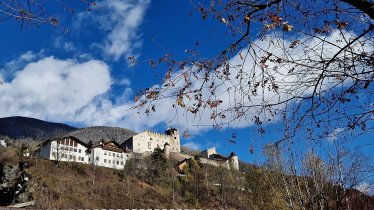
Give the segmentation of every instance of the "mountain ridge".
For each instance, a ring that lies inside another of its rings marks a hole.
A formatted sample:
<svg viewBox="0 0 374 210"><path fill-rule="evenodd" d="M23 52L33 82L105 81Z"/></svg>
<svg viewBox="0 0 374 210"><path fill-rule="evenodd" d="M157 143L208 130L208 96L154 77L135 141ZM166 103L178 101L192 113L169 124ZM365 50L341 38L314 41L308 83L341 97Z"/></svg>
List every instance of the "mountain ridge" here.
<svg viewBox="0 0 374 210"><path fill-rule="evenodd" d="M116 127L104 126L93 126L91 127L81 128L68 133L64 136L71 136L75 137L84 142L87 143L92 140L92 143L97 143L102 140L113 140L119 143L122 143L129 138L139 133L136 132L125 128Z"/></svg>
<svg viewBox="0 0 374 210"><path fill-rule="evenodd" d="M78 128L62 123L58 123L46 121L34 118L18 116L8 117L0 118L0 135L7 136L14 139L31 138L34 140L44 140L52 138L70 136L76 137L82 141L88 143L90 140L93 143L97 143L102 140L114 140L121 143L134 135L138 134L137 132L125 128L105 126L94 126L82 128Z"/></svg>
<svg viewBox="0 0 374 210"><path fill-rule="evenodd" d="M17 116L8 117L0 118L0 135L8 136L14 139L29 138L37 139L42 140L59 136L62 136L68 133L77 129L77 128L66 124L60 123L51 122L29 117Z"/></svg>

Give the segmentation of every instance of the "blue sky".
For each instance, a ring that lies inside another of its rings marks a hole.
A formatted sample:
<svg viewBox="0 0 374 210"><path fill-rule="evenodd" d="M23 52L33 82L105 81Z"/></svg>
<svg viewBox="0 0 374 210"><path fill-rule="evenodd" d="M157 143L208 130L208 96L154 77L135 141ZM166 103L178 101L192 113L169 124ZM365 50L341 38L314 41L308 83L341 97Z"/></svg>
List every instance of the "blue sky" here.
<svg viewBox="0 0 374 210"><path fill-rule="evenodd" d="M119 126L139 131L151 129L161 132L168 126L175 126L182 131L188 128L192 134L191 138L182 139L182 143L201 150L215 145L222 154L228 154L233 150L243 161L259 164L265 159L261 154L263 145L280 138L282 133L279 123L265 125L267 133L259 134L256 126L241 123L230 128L214 129L210 127L194 127L195 122L188 120L179 112L178 117L171 107L172 101L162 102L150 116L140 115L131 109L136 92L144 88L162 84L162 79L166 71L161 68L153 68L148 65L148 59L158 58L166 53L172 53L179 59L186 57L185 50L190 49L199 41L203 58L213 56L234 39L225 33L227 29L224 24L208 19L203 21L200 14L194 10L189 1L180 1L166 0L159 2L144 0L121 1L117 0L98 0L98 8L90 12L83 10L72 15L66 14L59 14L61 22L60 26L42 25L39 29L32 26L21 29L18 23L12 19L1 23L0 28L2 32L0 43L1 47L0 62L5 68L0 74L0 78L4 84L0 89L0 117L19 115L32 117L55 122L61 122L80 127L99 125ZM355 144L369 144L373 137L368 134L360 136ZM365 146L362 151L372 159L374 146ZM127 56L137 56L137 63L133 66L129 66ZM229 142L234 132L237 136L235 144ZM248 151L253 148L253 154Z"/></svg>

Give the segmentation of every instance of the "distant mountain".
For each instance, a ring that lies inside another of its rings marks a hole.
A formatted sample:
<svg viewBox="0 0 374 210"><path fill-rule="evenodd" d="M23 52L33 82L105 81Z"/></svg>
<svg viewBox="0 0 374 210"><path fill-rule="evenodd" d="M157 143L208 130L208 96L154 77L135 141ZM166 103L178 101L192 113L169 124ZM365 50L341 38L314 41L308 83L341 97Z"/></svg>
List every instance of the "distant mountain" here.
<svg viewBox="0 0 374 210"><path fill-rule="evenodd" d="M71 132L77 129L77 128L65 124L59 123L54 123L32 118L16 116L12 117L0 118L0 135L4 135L16 139L25 138L30 137L36 140L42 140L59 136L63 136L67 133Z"/></svg>
<svg viewBox="0 0 374 210"><path fill-rule="evenodd" d="M136 132L128 129L116 127L99 126L83 128L78 129L74 127L65 124L59 123L54 123L32 118L22 117L17 116L13 117L0 118L0 136L8 136L14 139L18 139L31 137L36 140L43 140L56 137L69 136L74 136L82 141L87 143L91 140L93 143L97 143L101 140L114 140L120 143L126 140L132 136L137 134Z"/></svg>
<svg viewBox="0 0 374 210"><path fill-rule="evenodd" d="M136 132L128 129L116 127L98 126L94 126L96 127L90 127L78 129L65 135L66 136L73 136L84 142L88 143L91 139L92 143L97 143L102 140L114 140L120 143L137 134Z"/></svg>

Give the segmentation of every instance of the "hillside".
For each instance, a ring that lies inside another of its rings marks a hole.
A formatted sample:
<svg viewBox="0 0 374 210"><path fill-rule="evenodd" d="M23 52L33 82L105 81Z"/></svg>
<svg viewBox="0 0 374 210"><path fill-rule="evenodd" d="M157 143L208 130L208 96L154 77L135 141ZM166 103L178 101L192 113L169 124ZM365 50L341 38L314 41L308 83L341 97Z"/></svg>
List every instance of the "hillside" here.
<svg viewBox="0 0 374 210"><path fill-rule="evenodd" d="M66 134L65 136L73 136L79 139L84 142L88 143L90 140L94 143L98 143L99 141L104 139L104 140L108 139L118 141L116 142L121 143L126 140L132 136L137 134L136 132L128 129L116 127L98 126L94 126L96 127L90 127L78 129L72 132Z"/></svg>
<svg viewBox="0 0 374 210"><path fill-rule="evenodd" d="M5 168L9 173L21 175L30 177L30 181L25 184L21 183L24 187L20 195L16 198L16 202L23 202L34 200L36 205L32 208L53 209L67 208L72 209L83 208L87 209L104 208L109 209L138 208L136 209L163 208L211 208L215 209L224 206L228 209L246 209L245 206L250 204L243 198L247 197L246 193L235 188L233 182L229 177L229 171L213 167L207 166L208 176L210 182L208 190L205 185L203 177L201 177L199 186L196 186L195 177L190 172L184 177L178 176L172 167L173 163L168 162L155 169L143 168L155 163L150 159L144 160L143 163L135 162L129 163L127 168L123 171L89 165L74 163L61 163L58 165L51 161L38 159L39 160L32 159L29 163L29 167L22 172L15 166ZM0 185L0 206L5 206L10 204L14 197L12 191L1 190ZM225 192L224 197L220 192L220 187L216 183L225 183ZM219 174L223 174L225 180L221 180ZM141 163L142 167L134 166ZM199 191L196 195L196 187ZM11 177L15 180L18 177ZM12 184L17 185L16 181ZM9 185L10 181L5 184Z"/></svg>
<svg viewBox="0 0 374 210"><path fill-rule="evenodd" d="M16 116L12 117L0 118L0 135L8 136L14 139L17 139L30 137L34 139L46 139L58 136L62 136L69 132L76 130L76 128L65 124L59 123L54 123L32 118Z"/></svg>
<svg viewBox="0 0 374 210"><path fill-rule="evenodd" d="M0 148L0 206L6 206L12 203L22 203L30 201L36 201L32 208L49 209L100 209L104 208L111 209L135 208L139 209L160 208L169 208L240 209L289 209L288 197L287 192L281 182L293 178L290 176L241 162L241 167L245 168L247 173L232 171L222 168L201 164L198 160L190 159L183 169L178 173L175 169L176 162L164 158L157 153L143 159L129 159L124 170L118 170L90 165L75 163L57 162L35 158L28 158L19 155L19 148ZM346 189L343 197L336 201L338 191L342 192L338 186L326 183L323 195L328 209L338 209L338 205L344 208L368 210L374 208L374 197L362 193L353 189ZM308 194L314 196L315 190L311 179L307 177L297 177L301 184L299 189L302 197L306 201L309 209L317 209L319 203L312 199L308 199ZM287 189L292 189L289 193L297 192L290 183ZM295 209L301 209L300 205L296 202ZM293 194L292 199L298 199L297 194ZM309 191L304 190L307 184Z"/></svg>

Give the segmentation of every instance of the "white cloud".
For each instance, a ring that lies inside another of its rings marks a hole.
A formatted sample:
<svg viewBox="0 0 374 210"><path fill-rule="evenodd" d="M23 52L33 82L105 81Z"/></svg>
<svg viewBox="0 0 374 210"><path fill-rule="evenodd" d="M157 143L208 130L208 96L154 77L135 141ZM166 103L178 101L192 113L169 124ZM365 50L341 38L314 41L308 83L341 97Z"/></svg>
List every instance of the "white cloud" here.
<svg viewBox="0 0 374 210"><path fill-rule="evenodd" d="M107 33L104 39L99 42L93 43L92 46L100 48L104 55L115 60L126 59L130 56L137 55L136 50L141 47L142 43L141 38L141 34L138 29L142 22L146 10L150 4L150 0L131 0L127 1L117 0L103 0L97 2L97 6L90 12L83 12L78 15L77 25L78 30L82 24L87 24L87 22L92 21L97 25L98 29Z"/></svg>
<svg viewBox="0 0 374 210"><path fill-rule="evenodd" d="M4 83L4 87L0 87L0 116L21 115L56 121L76 122L85 125L108 125L124 127L139 131L161 125L177 127L182 130L188 129L193 133L212 128L211 113L205 110L195 115L182 109L178 106L174 108L175 98L169 97L162 99L155 104L156 112L152 112L151 107L144 107L139 110L131 108L136 104L131 97L133 93L130 85L132 84L130 80L115 81L110 77L109 68L106 64L100 61L91 59L86 62L79 62L75 60L60 60L53 57L48 57L30 63L14 75L13 79ZM217 98L224 102L217 108L218 112L227 109L238 100L247 105L260 105L265 102L272 103L290 98L294 95L306 95L311 93L312 89L307 87L303 89L299 87L289 86L289 82L300 81L300 85L311 77L286 74L293 65L278 65L278 69L274 73L274 80L279 84L283 84L279 88L278 93L268 90L266 86L258 90L259 95L247 99L248 94L240 95L235 87L239 86L238 80L233 79L216 89ZM318 38L307 40L301 36L299 39L307 45L314 46L314 53L305 55L303 47L295 47L290 55L283 55L281 48L260 40L255 40L254 45L259 56L265 54L259 48L266 48L281 56L288 56L302 58L306 56L319 56L322 49ZM238 72L235 66L243 63L246 75L259 73L260 69L252 69L252 60L248 59L244 62L238 54L231 59L230 77L235 77ZM231 122L228 126L237 127L247 127L253 124L252 118L259 113L259 109L253 108L246 112L241 119ZM332 56L338 49L325 43L324 47L324 55L326 59ZM123 88L123 92L116 96L114 100L110 97L112 84L116 84ZM234 117L235 112L226 112L227 119L220 119L223 124ZM119 2L121 11L132 8L131 4L127 6L121 2L113 1L113 5ZM201 85L202 79L192 83L191 91ZM336 32L325 38L332 42L336 39ZM183 78L177 82L176 87L183 87ZM187 106L195 101L184 99ZM151 110L148 117L144 112L147 108ZM290 45L291 41L284 40L284 45ZM278 115L274 115L274 122L280 119ZM329 81L324 81L323 86L329 85ZM279 106L278 109L284 109L284 106ZM173 77L183 72L177 72ZM250 92L249 86L245 91ZM290 88L294 91L285 91ZM338 46L345 43L337 43ZM227 91L226 87L232 87ZM207 96L210 92L204 92Z"/></svg>
<svg viewBox="0 0 374 210"><path fill-rule="evenodd" d="M201 146L197 143L189 141L189 142L186 143L181 146L186 147L187 147L193 150L200 150L201 148Z"/></svg>
<svg viewBox="0 0 374 210"><path fill-rule="evenodd" d="M19 55L16 59L13 60L6 63L5 62L4 68L3 75L5 78L3 79L7 79L13 76L13 74L21 69L26 65L31 62L36 60L44 56L44 50L42 50L38 53L36 53L32 51L28 51Z"/></svg>
<svg viewBox="0 0 374 210"><path fill-rule="evenodd" d="M47 57L38 61L30 63L25 66L23 70L16 72L14 77L11 81L7 82L0 88L0 116L11 116L15 115L30 116L46 119L55 119L59 121L67 121L76 120L76 115L89 104L93 102L96 97L107 92L111 85L111 80L109 72L109 68L105 63L96 60L92 60L82 63L75 60L60 60L53 57Z"/></svg>
<svg viewBox="0 0 374 210"><path fill-rule="evenodd" d="M292 68L297 65L290 63L275 63L267 62L269 73L272 77L273 82L279 85L277 92L271 90L270 82L262 88L259 84L256 96L251 93L252 88L257 81L261 84L262 79L260 75L263 71L258 65L254 66L254 60L250 57L243 60L239 54L230 59L230 71L229 80L222 80L216 77L215 84L221 84L215 91L215 95L211 97L209 87L211 81L205 83L204 76L198 75L201 79L193 82L189 90L193 91L200 88L204 84L203 93L204 99L223 100L216 110L217 113L224 112L227 117L224 119L217 117L217 122L225 126L242 128L250 126L254 124L254 117L259 116L262 120L265 118L272 118L272 122L278 122L282 117L277 114L261 110L266 104L275 104L292 98L295 96L306 96L312 94L314 87L314 83L322 70L322 64L318 62L321 55L324 60L328 60L334 56L343 46L347 44L346 41L339 39L341 36L339 31L335 31L326 37L298 37L301 44L285 51L283 46L289 47L295 39L291 40L283 39L279 38L279 42L271 42L267 40L254 40L251 47L256 53L257 57L266 56L266 51L272 52L273 55L291 60L296 60L301 62L305 65L312 65L317 68L296 68L295 72L289 73ZM185 129L189 129L192 133L213 127L213 122L211 118L211 110L208 109L202 110L196 115L182 109L180 107L172 108L172 105L176 103L175 97L169 97L176 90L180 89L185 86L183 71L179 71L172 76L176 81L172 89L161 94L158 98L164 98L156 103L156 113L151 113L149 119L147 119L147 125L153 125L159 122L166 122L173 120L171 123ZM234 110L229 110L234 106L232 105L240 103L244 106L251 106L240 119L233 120L238 113ZM332 79L325 79L317 89L324 90L334 86L337 82ZM184 103L187 107L192 104L197 103L194 99L194 95L190 94L190 99L184 98ZM356 35L348 33L344 34L346 40L350 40ZM285 104L281 105L272 107L279 110L285 110ZM242 69L243 80L240 80L235 78ZM351 48L359 52L359 47L355 46ZM307 63L308 60L316 60L316 63ZM243 65L243 68L237 68L238 65ZM321 43L321 38L327 41ZM364 51L371 52L370 48ZM297 100L292 100L289 102L297 102ZM243 49L243 53L249 49ZM319 70L317 65L321 66Z"/></svg>
<svg viewBox="0 0 374 210"><path fill-rule="evenodd" d="M327 138L328 142L332 143L333 142L338 139L339 135L344 131L344 128L336 128L335 130L328 134Z"/></svg>
<svg viewBox="0 0 374 210"><path fill-rule="evenodd" d="M58 36L54 38L53 43L53 44L56 49L60 49L61 51L61 49L67 52L72 52L77 51L77 49L73 43L74 42L66 41L63 36Z"/></svg>
<svg viewBox="0 0 374 210"><path fill-rule="evenodd" d="M162 122L161 119L148 119L146 116L137 114L137 110L131 109L134 103L130 98L132 94L132 90L129 86L132 82L127 79L119 80L118 85L123 88L123 92L115 97L114 101L110 99L111 87L115 82L110 75L110 70L108 65L101 61L92 59L84 62L72 59L63 60L50 56L31 62L15 73L9 81L3 81L3 85L0 88L0 117L15 116L25 116L59 122L71 122L80 123L85 126L96 125L108 125L125 127L139 131L149 128ZM9 63L17 63L18 59Z"/></svg>
<svg viewBox="0 0 374 210"><path fill-rule="evenodd" d="M364 193L368 195L372 195L374 189L372 185L366 182L362 182L364 183L360 183L357 187L356 185L355 189L359 190L359 191Z"/></svg>

